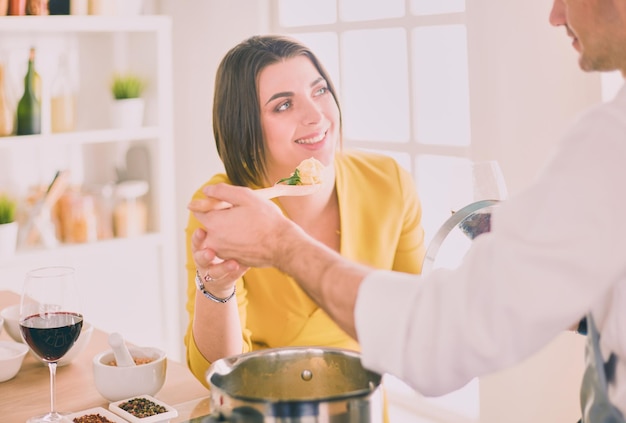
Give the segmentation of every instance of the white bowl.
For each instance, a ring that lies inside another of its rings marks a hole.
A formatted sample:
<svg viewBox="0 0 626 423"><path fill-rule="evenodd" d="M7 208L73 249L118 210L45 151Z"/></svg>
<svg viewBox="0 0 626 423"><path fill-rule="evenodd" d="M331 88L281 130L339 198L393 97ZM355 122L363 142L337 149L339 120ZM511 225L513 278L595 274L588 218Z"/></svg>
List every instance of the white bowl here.
<svg viewBox="0 0 626 423"><path fill-rule="evenodd" d="M0 315L4 320L4 327L7 332L14 341L18 342L23 343L23 341L19 325L19 312L20 304L10 306L6 307L0 311Z"/></svg>
<svg viewBox="0 0 626 423"><path fill-rule="evenodd" d="M1 335L4 325L4 319L0 314L0 333Z"/></svg>
<svg viewBox="0 0 626 423"><path fill-rule="evenodd" d="M29 349L26 344L10 341L0 341L0 383L11 379L15 377L20 369L25 356Z"/></svg>
<svg viewBox="0 0 626 423"><path fill-rule="evenodd" d="M154 395L162 388L166 377L167 359L165 351L155 348L139 347L129 347L129 351L134 358L152 358L151 362L134 366L120 367L109 364L114 360L113 350L107 350L96 355L93 360L93 366L94 382L99 393L109 401L116 401L141 395Z"/></svg>
<svg viewBox="0 0 626 423"><path fill-rule="evenodd" d="M91 338L94 329L90 322L83 321L83 325L79 337L76 341L70 350L58 361L57 366L64 366L71 363L73 359L79 355L84 349L88 344ZM38 356L31 349L31 354L39 361L43 364L48 364Z"/></svg>

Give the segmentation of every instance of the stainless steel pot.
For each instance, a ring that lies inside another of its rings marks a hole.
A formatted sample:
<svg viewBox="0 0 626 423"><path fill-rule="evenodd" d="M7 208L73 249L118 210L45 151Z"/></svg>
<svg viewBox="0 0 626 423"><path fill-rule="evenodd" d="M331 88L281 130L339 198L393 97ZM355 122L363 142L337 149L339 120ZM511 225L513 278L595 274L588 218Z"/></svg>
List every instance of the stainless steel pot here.
<svg viewBox="0 0 626 423"><path fill-rule="evenodd" d="M359 353L347 350L322 347L286 347L259 351L226 358L214 362L208 370L206 377L211 389L211 413L229 421L246 422L288 422L377 423L383 421L383 396L381 384L381 376L362 367Z"/></svg>

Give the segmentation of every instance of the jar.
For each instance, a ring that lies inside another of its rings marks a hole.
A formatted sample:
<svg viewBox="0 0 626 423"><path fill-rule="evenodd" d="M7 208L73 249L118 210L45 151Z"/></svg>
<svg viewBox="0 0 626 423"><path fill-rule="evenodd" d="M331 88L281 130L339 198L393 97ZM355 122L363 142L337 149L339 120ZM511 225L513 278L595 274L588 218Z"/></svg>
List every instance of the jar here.
<svg viewBox="0 0 626 423"><path fill-rule="evenodd" d="M98 222L96 210L95 200L93 196L75 189L66 191L59 200L59 218L62 236L63 241L67 243L82 243L96 241L98 238Z"/></svg>
<svg viewBox="0 0 626 423"><path fill-rule="evenodd" d="M88 0L71 0L70 3L70 14L73 15L87 15L89 10L89 4Z"/></svg>
<svg viewBox="0 0 626 423"><path fill-rule="evenodd" d="M57 74L53 82L51 90L51 102L50 106L51 124L51 129L53 133L68 132L75 130L76 120L75 94L70 76L69 59L66 54L62 54L59 60L59 64Z"/></svg>
<svg viewBox="0 0 626 423"><path fill-rule="evenodd" d="M48 0L26 0L26 6L25 10L27 15L49 15L48 6Z"/></svg>
<svg viewBox="0 0 626 423"><path fill-rule="evenodd" d="M9 0L8 9L8 15L19 16L27 15L26 14L26 4L27 0Z"/></svg>
<svg viewBox="0 0 626 423"><path fill-rule="evenodd" d="M2 63L0 63L0 136L7 136L12 135L14 127L14 118L15 120L14 112L10 106L10 102L5 83L5 73L4 67Z"/></svg>
<svg viewBox="0 0 626 423"><path fill-rule="evenodd" d="M0 16L6 16L8 13L9 0L0 0Z"/></svg>
<svg viewBox="0 0 626 423"><path fill-rule="evenodd" d="M106 15L110 16L115 14L115 2L111 0L89 0L88 5L88 11L89 15Z"/></svg>
<svg viewBox="0 0 626 423"><path fill-rule="evenodd" d="M113 238L113 220L114 192L115 186L112 182L105 184L93 184L85 187L85 191L92 195L94 199L95 212L97 219L97 240L105 240Z"/></svg>
<svg viewBox="0 0 626 423"><path fill-rule="evenodd" d="M114 210L114 231L116 237L129 237L144 234L147 230L147 210L144 197L147 192L149 187L147 181L137 180L128 180L117 184L115 191L116 202Z"/></svg>

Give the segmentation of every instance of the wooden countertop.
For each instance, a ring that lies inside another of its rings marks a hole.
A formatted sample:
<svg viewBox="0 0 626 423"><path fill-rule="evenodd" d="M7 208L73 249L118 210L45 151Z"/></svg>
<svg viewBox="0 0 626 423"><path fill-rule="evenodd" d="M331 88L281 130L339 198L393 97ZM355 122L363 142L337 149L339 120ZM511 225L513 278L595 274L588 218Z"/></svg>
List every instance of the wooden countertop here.
<svg viewBox="0 0 626 423"><path fill-rule="evenodd" d="M61 412L74 412L98 406L108 409L108 401L99 394L93 381L92 360L97 353L110 348L108 344L108 335L95 327L93 334L88 345L70 364L57 368L56 381L56 409ZM29 417L46 413L50 405L49 380L49 369L28 353L16 377L5 382L0 382L0 414L2 422L15 423L26 421ZM184 422L192 418L207 415L209 411L208 390L194 377L185 364L168 360L166 379L164 386L154 397L176 408L179 413L178 418L170 420L173 423ZM0 309L19 302L19 295L9 291L0 291ZM0 340L12 340L6 332L2 330Z"/></svg>

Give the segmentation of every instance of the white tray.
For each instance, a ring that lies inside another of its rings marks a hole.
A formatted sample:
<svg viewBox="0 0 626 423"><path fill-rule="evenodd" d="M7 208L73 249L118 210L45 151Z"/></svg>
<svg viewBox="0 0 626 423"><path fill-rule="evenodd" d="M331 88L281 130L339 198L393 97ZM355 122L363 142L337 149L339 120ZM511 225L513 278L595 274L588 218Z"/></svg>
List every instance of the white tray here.
<svg viewBox="0 0 626 423"><path fill-rule="evenodd" d="M160 401L149 395L139 395L133 397L111 403L110 402L109 408L112 412L132 423L166 423L170 421L170 419L178 417L178 411L169 405ZM130 400L138 398L142 398L150 401L158 405L165 407L166 412L151 416L139 418L127 412L120 407L120 405Z"/></svg>
<svg viewBox="0 0 626 423"><path fill-rule="evenodd" d="M63 422L73 423L73 419L79 417L94 414L98 414L106 418L114 423L128 423L128 421L117 415L101 407L96 407L76 412L75 412L65 416Z"/></svg>

